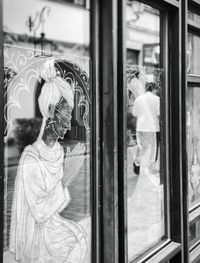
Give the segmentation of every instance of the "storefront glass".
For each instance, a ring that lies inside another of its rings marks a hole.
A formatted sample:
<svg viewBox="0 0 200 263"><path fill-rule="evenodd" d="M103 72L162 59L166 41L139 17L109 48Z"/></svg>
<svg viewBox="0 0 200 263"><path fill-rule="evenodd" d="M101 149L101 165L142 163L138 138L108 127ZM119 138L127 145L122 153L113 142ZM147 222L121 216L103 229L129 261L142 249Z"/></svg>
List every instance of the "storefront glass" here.
<svg viewBox="0 0 200 263"><path fill-rule="evenodd" d="M4 28L4 152L4 262L91 262L91 215L90 180L91 146L90 142L91 112L91 88L89 84L90 73L89 40L89 10L68 5L61 1L7 0L3 2Z"/></svg>
<svg viewBox="0 0 200 263"><path fill-rule="evenodd" d="M200 152L199 148L200 142L199 144L200 139L199 135L200 125L200 108L199 104L200 96L200 87L188 87L187 96L187 141L188 163L188 177L189 183L188 181L189 191L189 204L190 208L197 204L200 204Z"/></svg>
<svg viewBox="0 0 200 263"><path fill-rule="evenodd" d="M199 36L192 33L188 33L188 37L187 52L187 73L189 74L200 75L200 59L199 61L200 53L200 38Z"/></svg>
<svg viewBox="0 0 200 263"><path fill-rule="evenodd" d="M198 216L198 217L191 221L189 225L189 244L191 248L200 238L200 216Z"/></svg>
<svg viewBox="0 0 200 263"><path fill-rule="evenodd" d="M199 15L194 13L190 11L188 11L188 19L198 24L199 26L200 24L200 16Z"/></svg>
<svg viewBox="0 0 200 263"><path fill-rule="evenodd" d="M149 249L160 242L164 236L164 205L163 176L161 172L162 157L160 153L160 146L161 142L160 137L161 132L160 121L162 117L161 105L163 98L161 100L163 87L162 79L164 72L161 68L160 33L161 16L160 11L137 1L127 1L126 12L126 37L127 59L127 175L127 198L128 248L128 258L129 262L136 258ZM134 51L137 56L137 60L130 60L130 50Z"/></svg>

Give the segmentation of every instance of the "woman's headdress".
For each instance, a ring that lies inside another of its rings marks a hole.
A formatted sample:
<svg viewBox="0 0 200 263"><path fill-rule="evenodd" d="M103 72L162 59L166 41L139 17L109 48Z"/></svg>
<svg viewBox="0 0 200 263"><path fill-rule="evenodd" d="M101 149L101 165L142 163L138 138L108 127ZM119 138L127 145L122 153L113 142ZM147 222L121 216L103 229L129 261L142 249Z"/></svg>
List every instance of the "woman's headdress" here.
<svg viewBox="0 0 200 263"><path fill-rule="evenodd" d="M42 88L41 93L38 100L40 109L42 116L48 118L49 116L49 105L57 106L56 105L60 100L62 96L67 102L72 109L74 106L74 87L71 85L57 74L56 69L54 64L56 60L52 59L48 59L43 65L41 68L40 76L45 82Z"/></svg>
<svg viewBox="0 0 200 263"><path fill-rule="evenodd" d="M46 120L50 117L49 106L51 105L55 107L63 97L67 102L72 109L74 106L74 88L73 84L70 85L67 81L60 77L56 71L55 64L55 60L52 58L46 61L41 67L40 76L45 82L43 86L39 97L38 100L40 110L43 117L43 121L42 126L40 132L39 138L41 138L43 134L46 122Z"/></svg>

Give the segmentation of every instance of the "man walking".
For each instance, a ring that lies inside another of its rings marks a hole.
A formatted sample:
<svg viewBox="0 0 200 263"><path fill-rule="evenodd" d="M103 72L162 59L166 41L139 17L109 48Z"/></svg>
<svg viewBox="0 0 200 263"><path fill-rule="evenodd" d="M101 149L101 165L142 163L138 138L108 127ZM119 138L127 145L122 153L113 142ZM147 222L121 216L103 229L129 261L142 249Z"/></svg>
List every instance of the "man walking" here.
<svg viewBox="0 0 200 263"><path fill-rule="evenodd" d="M159 123L160 109L160 98L156 94L156 87L157 89L156 83L150 81L147 85L147 91L143 94L137 97L135 100L133 108L133 115L137 118L136 125L137 141L139 146L139 150L138 155L134 164L135 172L139 174L139 166L142 165L145 167L150 168L153 163L154 165L157 158L158 152L158 148L160 127Z"/></svg>

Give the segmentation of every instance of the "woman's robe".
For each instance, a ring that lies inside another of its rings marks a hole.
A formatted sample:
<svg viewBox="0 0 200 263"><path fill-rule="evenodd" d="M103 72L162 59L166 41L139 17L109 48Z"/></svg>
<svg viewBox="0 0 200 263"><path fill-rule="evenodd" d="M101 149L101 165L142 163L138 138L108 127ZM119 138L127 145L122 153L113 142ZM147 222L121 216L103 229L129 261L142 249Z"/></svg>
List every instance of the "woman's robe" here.
<svg viewBox="0 0 200 263"><path fill-rule="evenodd" d="M26 147L20 159L15 185L13 200L11 219L10 242L10 251L14 253L16 259L21 263L71 263L80 263L84 262L87 248L83 229L75 223L69 220L63 218L58 214L68 205L70 198L67 188L64 189L61 181L63 176L63 163L64 155L62 146L57 141L53 147L48 147L42 140L38 140L32 145Z"/></svg>

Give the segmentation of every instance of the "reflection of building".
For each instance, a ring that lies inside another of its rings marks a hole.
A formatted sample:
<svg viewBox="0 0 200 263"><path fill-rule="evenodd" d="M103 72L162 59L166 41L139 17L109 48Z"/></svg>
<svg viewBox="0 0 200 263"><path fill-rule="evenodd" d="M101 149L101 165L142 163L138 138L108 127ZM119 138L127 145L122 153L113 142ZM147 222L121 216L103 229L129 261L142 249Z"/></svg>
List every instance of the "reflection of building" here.
<svg viewBox="0 0 200 263"><path fill-rule="evenodd" d="M137 12L134 6L137 2L133 0L133 4L128 5L126 10L127 14L126 20L127 26L127 50L128 50L127 54L128 64L137 64L140 66L146 66L150 63L156 64L159 56L159 46L156 44L160 42L159 37L160 30L159 27L159 12L155 12L157 11L143 4L139 4L143 7L138 6L137 8L141 11L138 13L139 19L133 20L133 16L135 12Z"/></svg>
<svg viewBox="0 0 200 263"><path fill-rule="evenodd" d="M36 39L40 39L40 33L44 31L46 40L51 41L52 43L52 48L54 52L58 52L59 54L70 53L74 55L88 56L89 35L85 27L87 27L89 22L89 18L86 1L66 1L72 3L66 6L65 1L52 1L47 2L43 0L38 1L30 0L11 1L9 0L4 2L4 12L7 14L4 17L4 43L18 45L33 48L33 32L29 32L29 19L32 18L33 22L36 18L36 14L42 10L45 6L49 6L49 14L44 17L45 21L43 25L38 28L35 35ZM62 32L63 25L65 25L65 33ZM73 31L71 28L71 23L73 23ZM16 10L22 10L17 14ZM11 5L13 9L9 9Z"/></svg>

